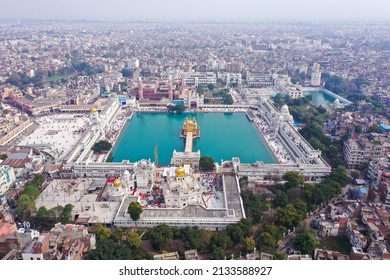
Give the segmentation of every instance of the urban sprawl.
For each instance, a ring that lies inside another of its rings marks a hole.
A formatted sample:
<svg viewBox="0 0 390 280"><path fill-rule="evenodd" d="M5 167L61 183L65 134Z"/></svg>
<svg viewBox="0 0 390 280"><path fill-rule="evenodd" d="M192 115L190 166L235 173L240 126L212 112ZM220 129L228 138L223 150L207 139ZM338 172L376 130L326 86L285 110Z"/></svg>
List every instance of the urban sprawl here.
<svg viewBox="0 0 390 280"><path fill-rule="evenodd" d="M390 259L390 68L390 31L387 25L362 25L219 23L163 23L21 22L4 21L0 26L0 258L10 260L97 259L206 259L369 260ZM274 163L243 162L238 156L218 162L193 147L193 141L203 136L195 117L196 113L216 113L245 114L274 158ZM188 114L177 134L185 142L182 150L173 150L170 165L159 165L157 145L152 159L112 161L113 150L126 125L135 115L145 113Z"/></svg>

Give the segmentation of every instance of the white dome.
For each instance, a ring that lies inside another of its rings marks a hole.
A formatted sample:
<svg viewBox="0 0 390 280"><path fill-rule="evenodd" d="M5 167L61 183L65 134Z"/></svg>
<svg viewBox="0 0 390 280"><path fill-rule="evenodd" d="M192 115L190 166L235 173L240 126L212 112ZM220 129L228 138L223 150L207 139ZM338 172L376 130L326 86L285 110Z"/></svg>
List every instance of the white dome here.
<svg viewBox="0 0 390 280"><path fill-rule="evenodd" d="M123 173L123 175L130 175L129 171L127 170L126 169Z"/></svg>

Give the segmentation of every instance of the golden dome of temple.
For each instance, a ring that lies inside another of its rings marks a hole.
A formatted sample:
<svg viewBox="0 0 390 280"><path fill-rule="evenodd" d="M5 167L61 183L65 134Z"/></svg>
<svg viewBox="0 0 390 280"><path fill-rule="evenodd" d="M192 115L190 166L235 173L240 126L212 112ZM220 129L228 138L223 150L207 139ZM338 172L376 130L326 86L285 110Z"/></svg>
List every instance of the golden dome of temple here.
<svg viewBox="0 0 390 280"><path fill-rule="evenodd" d="M176 177L185 177L186 173L185 175L185 171L184 167L180 166L176 168L175 173Z"/></svg>
<svg viewBox="0 0 390 280"><path fill-rule="evenodd" d="M195 119L186 119L184 123L183 128L185 132L195 132L197 129L197 124Z"/></svg>
<svg viewBox="0 0 390 280"><path fill-rule="evenodd" d="M118 179L116 179L113 183L114 187L120 187L122 184L120 180Z"/></svg>
<svg viewBox="0 0 390 280"><path fill-rule="evenodd" d="M98 111L94 106L91 110L91 113L96 113Z"/></svg>

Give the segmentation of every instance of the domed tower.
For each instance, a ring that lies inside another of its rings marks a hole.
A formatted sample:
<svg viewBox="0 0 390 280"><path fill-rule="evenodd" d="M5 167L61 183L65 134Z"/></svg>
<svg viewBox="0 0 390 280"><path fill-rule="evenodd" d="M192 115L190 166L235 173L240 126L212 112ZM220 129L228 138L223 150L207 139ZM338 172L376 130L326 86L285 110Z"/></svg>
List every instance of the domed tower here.
<svg viewBox="0 0 390 280"><path fill-rule="evenodd" d="M122 186L122 183L120 179L116 179L113 183L113 186L116 188L118 188Z"/></svg>
<svg viewBox="0 0 390 280"><path fill-rule="evenodd" d="M116 179L113 183L113 184L108 194L108 201L113 201L118 202L122 201L123 198L126 194L126 192L125 188L122 187L122 183L120 179Z"/></svg>
<svg viewBox="0 0 390 280"><path fill-rule="evenodd" d="M94 124L98 124L99 122L99 117L97 108L93 107L90 112L90 118L92 123Z"/></svg>
<svg viewBox="0 0 390 280"><path fill-rule="evenodd" d="M168 83L168 96L169 100L173 100L173 91L172 78L173 77L169 76Z"/></svg>
<svg viewBox="0 0 390 280"><path fill-rule="evenodd" d="M176 178L184 178L186 175L185 170L183 166L180 166L176 168L175 173Z"/></svg>
<svg viewBox="0 0 390 280"><path fill-rule="evenodd" d="M143 91L143 84L142 79L140 76L138 79L138 92L139 100L143 99L144 98Z"/></svg>
<svg viewBox="0 0 390 280"><path fill-rule="evenodd" d="M198 126L195 118L191 119L186 118L185 123L184 121L183 127L181 131L181 137L187 138L187 133L190 132L191 132L193 137L200 137L200 129Z"/></svg>
<svg viewBox="0 0 390 280"><path fill-rule="evenodd" d="M293 119L292 115L290 115L288 106L287 105L283 105L281 109L281 113L282 119L284 122L290 122L288 123L292 124L294 123L294 119Z"/></svg>
<svg viewBox="0 0 390 280"><path fill-rule="evenodd" d="M123 183L126 185L128 185L130 181L130 172L127 170L126 169L123 173L122 178Z"/></svg>

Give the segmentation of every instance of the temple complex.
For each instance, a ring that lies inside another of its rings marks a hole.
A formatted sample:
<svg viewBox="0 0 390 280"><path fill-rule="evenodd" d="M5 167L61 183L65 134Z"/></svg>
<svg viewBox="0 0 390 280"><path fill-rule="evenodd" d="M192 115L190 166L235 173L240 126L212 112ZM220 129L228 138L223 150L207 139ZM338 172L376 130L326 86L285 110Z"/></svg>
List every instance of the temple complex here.
<svg viewBox="0 0 390 280"><path fill-rule="evenodd" d="M188 117L185 121L180 133L180 137L185 138L185 147L184 152L178 152L174 149L171 164L175 166L189 165L193 168L199 168L200 152L201 151L193 152L193 140L200 137L200 130L195 119L188 119Z"/></svg>

